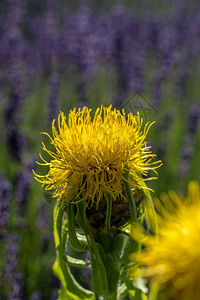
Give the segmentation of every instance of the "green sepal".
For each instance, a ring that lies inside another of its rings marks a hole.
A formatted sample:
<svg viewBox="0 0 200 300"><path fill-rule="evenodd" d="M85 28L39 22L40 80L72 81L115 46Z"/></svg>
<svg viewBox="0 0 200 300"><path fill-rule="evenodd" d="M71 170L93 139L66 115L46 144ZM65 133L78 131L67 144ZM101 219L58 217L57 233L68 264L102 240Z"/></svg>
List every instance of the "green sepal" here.
<svg viewBox="0 0 200 300"><path fill-rule="evenodd" d="M109 286L108 285L106 269L104 264L105 262L104 252L103 249L100 244L96 243L94 243L92 250L91 258L92 274L92 287L94 292L99 295L104 295L108 294L108 290Z"/></svg>
<svg viewBox="0 0 200 300"><path fill-rule="evenodd" d="M78 300L79 298L75 295L66 290L63 286L58 290L59 298L56 300Z"/></svg>
<svg viewBox="0 0 200 300"><path fill-rule="evenodd" d="M67 255L63 257L63 260L68 264L71 266L81 268L88 267L91 263L90 261L86 261L79 259L74 258L68 255Z"/></svg>
<svg viewBox="0 0 200 300"><path fill-rule="evenodd" d="M60 294L61 299L90 299L90 300L94 299L94 295L92 292L85 289L76 281L71 273L69 268L66 262L68 262L67 258L64 251L65 247L66 237L66 232L62 235L63 210L61 207L62 199L60 199L54 210L54 235L55 243L57 250L57 259L54 264L53 269L54 273L59 277L62 283L63 287L63 289L61 289Z"/></svg>
<svg viewBox="0 0 200 300"><path fill-rule="evenodd" d="M139 243L134 240L125 232L120 232L116 237L114 241L113 258L113 260L119 263L128 263L129 261L129 255L132 253L136 252L139 248Z"/></svg>
<svg viewBox="0 0 200 300"><path fill-rule="evenodd" d="M75 224L75 204L69 203L68 202L67 209L68 226L69 240L70 244L73 249L77 251L82 251L82 252L87 250L80 242L78 238L77 239Z"/></svg>
<svg viewBox="0 0 200 300"><path fill-rule="evenodd" d="M147 295L143 293L140 289L134 287L134 289L128 291L130 299L133 300L147 300Z"/></svg>
<svg viewBox="0 0 200 300"><path fill-rule="evenodd" d="M86 202L82 201L81 201L76 204L77 209L76 220L79 225L82 229L86 236L86 238L88 238L89 232L89 222L86 215Z"/></svg>
<svg viewBox="0 0 200 300"><path fill-rule="evenodd" d="M45 200L50 206L54 206L56 203L56 199L52 197L53 193L52 191L50 192L51 191L42 190L43 196Z"/></svg>
<svg viewBox="0 0 200 300"><path fill-rule="evenodd" d="M103 247L104 251L108 253L113 252L114 248L114 245L115 237L112 233L108 232L105 228L105 230L99 231L94 233L94 238L95 242L99 243L102 247Z"/></svg>
<svg viewBox="0 0 200 300"><path fill-rule="evenodd" d="M130 239L130 237L129 236L123 233L119 233L116 237L114 241L113 258L116 262L121 262L127 255L127 249L129 245Z"/></svg>
<svg viewBox="0 0 200 300"><path fill-rule="evenodd" d="M127 287L125 283L123 283L118 287L117 294L117 300L120 300L126 296L127 296L128 292L128 291Z"/></svg>
<svg viewBox="0 0 200 300"><path fill-rule="evenodd" d="M110 231L111 224L110 223L112 212L112 199L110 195L108 194L106 198L107 203L106 216L105 225L108 231Z"/></svg>
<svg viewBox="0 0 200 300"><path fill-rule="evenodd" d="M160 287L158 282L154 281L151 281L150 283L149 292L150 290L149 296L149 300L155 300L159 299L160 294L159 293L159 287Z"/></svg>
<svg viewBox="0 0 200 300"><path fill-rule="evenodd" d="M124 180L123 180L126 191L127 197L128 203L129 201L129 205L131 216L131 223L137 223L137 213L136 204L134 199L132 190L130 185L129 178L129 170L128 166L125 166L123 172Z"/></svg>
<svg viewBox="0 0 200 300"><path fill-rule="evenodd" d="M63 210L58 203L54 210L54 233L55 245L60 254L65 262L70 265L72 266L81 268L86 267L89 265L90 265L90 261L85 261L77 259L65 254L65 247L67 235L67 232L65 231L64 230L62 235L62 226L63 214Z"/></svg>
<svg viewBox="0 0 200 300"><path fill-rule="evenodd" d="M119 263L116 263L113 259L111 254L105 256L105 265L107 277L108 285L109 289L108 290L108 295L112 296L112 299L116 299L117 293L117 288L119 280L120 271L120 267Z"/></svg>
<svg viewBox="0 0 200 300"><path fill-rule="evenodd" d="M94 292L99 295L106 295L108 292L108 286L106 270L105 265L105 260L104 251L101 245L95 242L94 241L90 231L90 227L89 222L86 215L86 203L82 201L81 201L76 204L77 208L76 220L79 225L82 229L85 234L87 239L91 257L90 256L91 261L92 273L92 287Z"/></svg>
<svg viewBox="0 0 200 300"><path fill-rule="evenodd" d="M62 199L61 197L58 201L58 202L54 209L54 237L55 245L57 249L60 247L61 247L62 235L62 227L63 213L63 209L61 207Z"/></svg>
<svg viewBox="0 0 200 300"><path fill-rule="evenodd" d="M134 282L123 273L122 273L120 277L121 277L122 281L126 284L128 291L129 298L132 300L147 300L147 296L142 290L142 289L137 288L139 287L134 286Z"/></svg>
<svg viewBox="0 0 200 300"><path fill-rule="evenodd" d="M145 182L141 176L140 176L135 172L131 170L131 171L137 178L137 182L138 182L140 186L144 187L143 190L145 197L142 201L145 212L145 220L146 220L149 227L156 233L158 232L158 226L156 214L153 201L151 195L151 194Z"/></svg>
<svg viewBox="0 0 200 300"><path fill-rule="evenodd" d="M94 295L92 292L85 289L77 282L71 273L71 272L67 264L63 261L62 257L58 251L57 252L57 259L54 264L53 269L54 273L59 277L62 283L65 293L61 290L61 295L66 293L68 298L64 298L67 299L88 299L92 300L94 299ZM72 296L75 298L70 298Z"/></svg>
<svg viewBox="0 0 200 300"><path fill-rule="evenodd" d="M77 231L76 230L76 234L78 239L81 243L85 245L84 248L87 244L87 240L85 235L80 233Z"/></svg>

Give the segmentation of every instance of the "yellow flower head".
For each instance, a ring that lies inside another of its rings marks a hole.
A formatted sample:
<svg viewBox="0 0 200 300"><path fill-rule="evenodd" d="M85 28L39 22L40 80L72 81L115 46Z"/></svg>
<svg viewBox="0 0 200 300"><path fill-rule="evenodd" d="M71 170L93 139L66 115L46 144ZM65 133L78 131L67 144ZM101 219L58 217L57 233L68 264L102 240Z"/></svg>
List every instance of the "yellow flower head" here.
<svg viewBox="0 0 200 300"><path fill-rule="evenodd" d="M162 164L159 162L151 162L155 156L151 151L145 140L148 131L152 123L147 123L144 127L143 132L141 129L143 121L140 117L138 112L136 116L131 113L126 117L124 110L122 113L116 109L112 110L112 106L107 108L102 106L97 109L93 119L91 116L91 109L85 108L76 110L75 108L69 112L68 121L62 112L61 112L58 118L58 130L55 128L55 119L52 124L52 138L48 135L56 152L49 151L43 143L43 149L52 157L49 163L41 157L44 162L39 164L48 166L49 170L47 174L43 176L35 174L38 181L42 182L44 189L52 191L53 198L62 196L64 205L75 200L72 190L75 187L81 200L86 201L90 208L94 203L98 208L98 204L109 194L113 200L120 199L126 200L123 183L123 170L126 165L130 170L130 183L132 188L141 188L137 180L137 176L141 175L146 175L150 169L156 173L155 169Z"/></svg>
<svg viewBox="0 0 200 300"><path fill-rule="evenodd" d="M188 187L188 194L186 198L177 196L174 192L170 192L168 196L165 194L161 195L161 201L157 201L156 206L159 213L159 232L158 237L151 237L143 242L146 247L147 248L137 255L133 255L134 259L141 265L145 267L143 272L144 276L151 277L156 282L160 284L161 290L164 290L163 297L160 296L159 299L179 300L200 300L200 287L199 283L200 273L200 188L197 182L191 182Z"/></svg>

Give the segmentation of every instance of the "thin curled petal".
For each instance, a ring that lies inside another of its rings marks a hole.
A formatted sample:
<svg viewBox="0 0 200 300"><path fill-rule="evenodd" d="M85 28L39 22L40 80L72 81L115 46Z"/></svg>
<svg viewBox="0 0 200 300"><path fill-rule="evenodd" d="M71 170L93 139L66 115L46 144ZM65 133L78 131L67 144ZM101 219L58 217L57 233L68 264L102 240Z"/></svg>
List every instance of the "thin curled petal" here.
<svg viewBox="0 0 200 300"><path fill-rule="evenodd" d="M150 128L153 123L148 122L142 131L143 120L138 113L134 116L131 112L127 117L124 110L121 112L115 108L101 106L95 111L94 118L91 117L91 109L85 108L76 110L75 108L71 110L67 120L62 111L58 117L58 129L56 129L55 120L52 123L52 130L53 138L46 133L55 149L54 152L47 149L46 145L42 143L44 151L48 153L52 159L48 162L41 157L43 162L38 164L50 167L48 172L45 176L35 175L43 184L44 189L53 190L53 197L58 197L62 196L65 203L73 201L73 195L70 190L76 185L79 197L91 205L94 203L98 204L109 193L113 200L120 196L124 200L123 173L123 169L126 164L130 170L138 174L147 176L149 170L153 170L157 174L156 169L162 164L160 161L152 162L156 155L151 153L151 147L147 145L145 139ZM134 174L130 172L129 180L132 188L142 188L136 178Z"/></svg>

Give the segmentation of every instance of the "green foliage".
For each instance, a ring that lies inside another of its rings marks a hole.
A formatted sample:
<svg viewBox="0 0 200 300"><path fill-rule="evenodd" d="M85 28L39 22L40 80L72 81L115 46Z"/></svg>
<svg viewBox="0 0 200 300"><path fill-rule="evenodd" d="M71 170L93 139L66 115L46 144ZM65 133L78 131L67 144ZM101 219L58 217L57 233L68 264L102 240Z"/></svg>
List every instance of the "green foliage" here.
<svg viewBox="0 0 200 300"><path fill-rule="evenodd" d="M18 206L15 195L17 179L24 163L34 153L41 152L41 141L45 138L38 133L45 131L52 131L47 123L47 109L48 79L44 76L35 82L36 87L26 97L22 111L23 121L19 125L19 129L27 138L26 152L21 163L17 162L13 157L6 142L4 118L7 96L2 94L0 104L0 126L1 132L0 155L0 169L4 171L7 178L13 185L13 192L9 201L10 211L9 223L6 229L7 234L15 232L19 235L19 245L20 249L17 268L24 275L24 299L29 299L34 292L40 292L42 300L49 300L56 287L52 288L52 265L55 258L55 251L53 237L53 221L55 225L54 230L55 244L59 258L54 265L54 271L61 280L63 285L59 292L59 299L80 299L80 297L88 297L84 299L94 299L93 295L82 290L72 276L69 266L83 268L89 266L91 262L66 255L66 246L68 242L80 254L87 249L86 244L90 248L93 254L91 258L93 266L93 288L98 293L108 293L108 287L111 282L113 294L119 273L117 262L120 262L122 269L130 264L129 254L135 252L139 247L138 243L130 238L126 232L121 232L114 236L108 236L106 232L100 236L96 236L96 240L92 241L88 229L87 220L81 212L84 207L77 204L77 213L75 213L73 205L67 210L68 224L66 222L63 211L58 204L54 212L54 222L52 215L53 208L57 200L53 200L50 193L43 193L39 183L35 182L31 185L24 217L18 216ZM153 145L153 152L157 153L158 159L162 159L163 165L158 171L158 179L147 183L153 189L154 193L144 190L146 198L144 199L145 212L152 211L148 219L148 224L156 229L156 222L154 218L153 199L150 197L158 196L160 192L172 189L183 193L190 179L200 179L200 163L199 159L200 137L199 123L197 130L194 134L194 142L190 145L194 154L189 158L190 168L185 177L180 176L179 168L183 162L181 158L184 145L184 138L187 134L188 118L188 112L191 101L198 104L200 91L199 78L199 60L194 64L191 74L186 83L186 91L182 99L177 99L173 91L175 84L175 75L164 82L162 99L159 107L155 107L156 113L148 108L153 104L151 87L152 75L156 66L152 58L147 61L148 70L145 75L145 89L143 94L149 104L136 107L144 118L144 122L156 120L146 139ZM95 108L101 104L108 105L113 102L113 92L117 87L113 79L115 74L110 75L100 70L98 74L91 82L87 82L86 95L86 105ZM74 106L78 106L82 100L77 89L78 78L75 74L62 78L60 95L58 101L58 110L64 111L66 115ZM125 297L129 288L129 299L140 299L144 300L146 296L143 292L132 285L125 273L121 278L123 283L119 288L121 297ZM43 232L38 223L41 203L45 205L49 227ZM0 244L0 274L2 275L6 261L6 248L8 241L1 239ZM142 14L144 9L141 1L125 1ZM86 235L87 240L83 234L76 231L75 221L81 226ZM47 251L43 250L44 237L49 237L49 245ZM132 200L131 205L132 215L136 221L136 209ZM2 299L7 299L5 288L1 281ZM170 119L167 129L165 129L166 119L170 114ZM126 108L126 95L121 106ZM154 4L154 8L161 9L161 4ZM78 289L82 291L78 296L74 296ZM109 230L109 213L107 219L107 227ZM41 168L37 166L38 173L42 174ZM72 285L71 290L68 289L69 281ZM127 96L135 93L129 90ZM106 5L111 8L113 2ZM110 277L116 278L112 283ZM101 6L97 2L95 6ZM46 205L47 201L51 206ZM105 278L102 282L100 278Z"/></svg>
<svg viewBox="0 0 200 300"><path fill-rule="evenodd" d="M62 283L63 288L61 289L60 294L60 299L58 300L64 299L65 296L69 298L65 298L67 299L71 299L70 297L74 297L74 299L94 299L93 293L86 290L80 286L71 273L70 269L69 268L67 260L65 258L65 246L63 243L63 232L62 227L63 223L63 210L61 207L61 203L62 199L60 199L54 210L54 233L55 245L57 249L57 259L54 264L53 269L54 273L58 276Z"/></svg>

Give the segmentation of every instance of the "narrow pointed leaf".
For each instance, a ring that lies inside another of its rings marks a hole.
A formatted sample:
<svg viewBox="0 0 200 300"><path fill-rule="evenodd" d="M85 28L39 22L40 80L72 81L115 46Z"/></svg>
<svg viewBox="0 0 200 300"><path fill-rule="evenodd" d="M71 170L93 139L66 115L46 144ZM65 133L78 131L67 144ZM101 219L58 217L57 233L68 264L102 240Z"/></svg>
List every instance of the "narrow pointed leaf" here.
<svg viewBox="0 0 200 300"><path fill-rule="evenodd" d="M108 193L107 198L107 204L106 217L105 224L107 228L108 232L109 231L111 226L110 222L112 213L112 199L110 195Z"/></svg>
<svg viewBox="0 0 200 300"><path fill-rule="evenodd" d="M56 248L59 248L60 244L61 246L62 234L62 225L63 215L63 211L61 207L62 198L61 200L60 198L57 204L54 209L54 239Z"/></svg>
<svg viewBox="0 0 200 300"><path fill-rule="evenodd" d="M68 266L64 262L61 255L57 251L57 260L54 264L53 269L54 273L59 277L65 290L66 290L66 293L72 293L70 294L74 295L74 299L88 299L92 300L94 299L94 295L92 292L85 289L77 282L71 273L71 272Z"/></svg>
<svg viewBox="0 0 200 300"><path fill-rule="evenodd" d="M109 286L108 285L106 270L104 263L103 250L100 244L96 243L95 242L94 247L95 251L93 253L91 257L92 275L92 287L95 293L96 293L99 295L104 295L108 293Z"/></svg>
<svg viewBox="0 0 200 300"><path fill-rule="evenodd" d="M116 261L123 263L127 260L129 259L129 255L134 252L138 250L139 246L138 242L134 241L129 235L124 232L123 232L119 234L118 234L114 241L114 244L113 259Z"/></svg>
<svg viewBox="0 0 200 300"><path fill-rule="evenodd" d="M73 249L77 251L84 251L86 250L81 244L77 237L76 233L75 222L75 213L74 208L75 210L75 204L68 203L67 208L68 226L69 237L69 241Z"/></svg>
<svg viewBox="0 0 200 300"><path fill-rule="evenodd" d="M129 296L130 299L133 300L147 300L147 295L140 289L134 286L134 285L133 281L129 278L123 273L121 274L121 278L126 285L128 290Z"/></svg>
<svg viewBox="0 0 200 300"><path fill-rule="evenodd" d="M89 234L89 222L87 218L85 210L86 210L86 203L82 201L81 201L76 204L77 208L76 220L79 225L82 229L86 236L86 238Z"/></svg>
<svg viewBox="0 0 200 300"><path fill-rule="evenodd" d="M127 195L127 199L129 203L129 206L131 214L131 222L133 223L137 223L137 213L135 201L133 195L133 194L129 181L129 170L127 166L125 166L123 176L124 174L124 184L126 191Z"/></svg>

